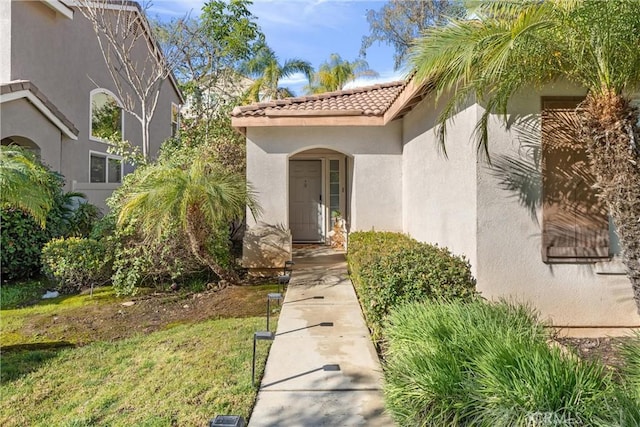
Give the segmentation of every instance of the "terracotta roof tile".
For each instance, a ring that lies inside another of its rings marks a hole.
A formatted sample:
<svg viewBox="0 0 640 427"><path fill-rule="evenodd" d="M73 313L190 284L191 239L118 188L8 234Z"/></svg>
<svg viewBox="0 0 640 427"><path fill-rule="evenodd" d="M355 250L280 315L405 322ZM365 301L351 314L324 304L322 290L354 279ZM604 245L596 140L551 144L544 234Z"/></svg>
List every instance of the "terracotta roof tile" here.
<svg viewBox="0 0 640 427"><path fill-rule="evenodd" d="M290 98L236 107L231 114L234 117L285 116L348 115L382 116L397 98L407 84L403 81L384 83L371 86L326 93L317 95Z"/></svg>

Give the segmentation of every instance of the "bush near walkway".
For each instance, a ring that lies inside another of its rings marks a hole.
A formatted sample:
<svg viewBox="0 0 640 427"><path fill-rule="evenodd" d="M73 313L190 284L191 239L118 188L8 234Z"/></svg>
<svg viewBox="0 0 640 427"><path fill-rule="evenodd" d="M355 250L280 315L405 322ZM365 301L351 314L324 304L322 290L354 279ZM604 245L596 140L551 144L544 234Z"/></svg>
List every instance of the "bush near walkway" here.
<svg viewBox="0 0 640 427"><path fill-rule="evenodd" d="M529 309L504 303L487 303L480 300L468 303L461 302L408 304L394 311L385 330L387 344L384 365L386 405L399 425L441 426L445 425L476 426L623 426L638 425L637 408L634 413L632 400L625 396L613 380L611 374L599 363L582 361L576 356L548 344L548 334Z"/></svg>
<svg viewBox="0 0 640 427"><path fill-rule="evenodd" d="M379 341L382 337L382 325L390 310L404 303L431 300L442 300L461 299L469 302L476 296L474 279L471 273L469 262L463 257L454 255L448 249L416 241L404 234L385 232L356 232L349 235L349 245L348 260L353 282L357 291L364 313L375 340Z"/></svg>

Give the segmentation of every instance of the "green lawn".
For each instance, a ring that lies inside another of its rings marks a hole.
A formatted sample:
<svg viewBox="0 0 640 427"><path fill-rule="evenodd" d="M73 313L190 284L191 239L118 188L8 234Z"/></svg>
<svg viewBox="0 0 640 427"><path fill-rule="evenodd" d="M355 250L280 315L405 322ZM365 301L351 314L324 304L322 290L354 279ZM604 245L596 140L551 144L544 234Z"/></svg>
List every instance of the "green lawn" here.
<svg viewBox="0 0 640 427"><path fill-rule="evenodd" d="M0 345L4 347L8 346L41 343L51 341L50 338L24 328L25 324L41 318L52 318L59 314L72 311L80 308L85 309L119 301L127 298L116 297L115 292L111 287L96 288L92 296L88 294L78 295L65 295L51 300L41 300L36 304L20 308L13 308L15 304L5 304L5 296L2 297L2 310L0 314ZM67 341L75 343L77 337L67 337ZM64 329L64 325L58 325L58 329ZM3 293L10 288L3 287ZM14 299L24 299L17 297Z"/></svg>
<svg viewBox="0 0 640 427"><path fill-rule="evenodd" d="M92 425L129 426L203 426L217 414L236 414L248 417L254 402L256 392L251 383L252 333L264 327L264 318L251 318L211 320L196 324L182 325L166 330L114 342L97 342L83 347L16 351L2 354L1 367L4 378L1 387L0 426L87 426ZM268 347L259 344L260 371L263 367Z"/></svg>
<svg viewBox="0 0 640 427"><path fill-rule="evenodd" d="M62 296L49 300L39 300L38 284L34 282L20 289L3 287L2 306L0 313L0 426L7 426L204 426L217 414L236 414L249 418L257 391L251 384L252 340L255 331L264 329L266 294L278 286L273 284L231 287L215 292L195 293L189 290L165 293L144 292L138 297L117 297L111 287L96 288L93 295ZM264 369L269 343L260 342L258 346L258 375ZM278 308L273 311L275 328Z"/></svg>
<svg viewBox="0 0 640 427"><path fill-rule="evenodd" d="M3 284L0 289L0 305L3 309L16 308L22 305L33 301L37 301L46 291L47 285L45 279L32 279L9 285Z"/></svg>

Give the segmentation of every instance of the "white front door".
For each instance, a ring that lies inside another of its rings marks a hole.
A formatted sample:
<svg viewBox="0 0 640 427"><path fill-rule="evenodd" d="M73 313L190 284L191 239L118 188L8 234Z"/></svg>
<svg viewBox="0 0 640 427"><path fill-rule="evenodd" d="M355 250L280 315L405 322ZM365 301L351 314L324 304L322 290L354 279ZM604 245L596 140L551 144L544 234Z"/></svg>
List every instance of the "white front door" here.
<svg viewBox="0 0 640 427"><path fill-rule="evenodd" d="M293 241L324 242L322 187L322 160L291 160L290 165L289 224Z"/></svg>

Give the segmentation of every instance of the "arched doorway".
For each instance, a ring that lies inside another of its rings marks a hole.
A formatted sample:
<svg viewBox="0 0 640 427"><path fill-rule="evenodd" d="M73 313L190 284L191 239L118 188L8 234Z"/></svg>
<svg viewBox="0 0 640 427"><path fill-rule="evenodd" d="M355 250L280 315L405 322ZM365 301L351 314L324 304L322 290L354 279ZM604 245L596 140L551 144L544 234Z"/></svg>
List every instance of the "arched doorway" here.
<svg viewBox="0 0 640 427"><path fill-rule="evenodd" d="M36 143L29 139L24 137L18 136L12 136L10 137L6 137L1 140L0 143L3 146L19 146L25 149L31 151L39 160L40 156L40 147Z"/></svg>
<svg viewBox="0 0 640 427"><path fill-rule="evenodd" d="M344 154L333 150L321 148L315 148L296 153L289 158L289 228L294 242L330 243L328 237L337 217L347 219L348 199L348 181L347 177L348 157Z"/></svg>

